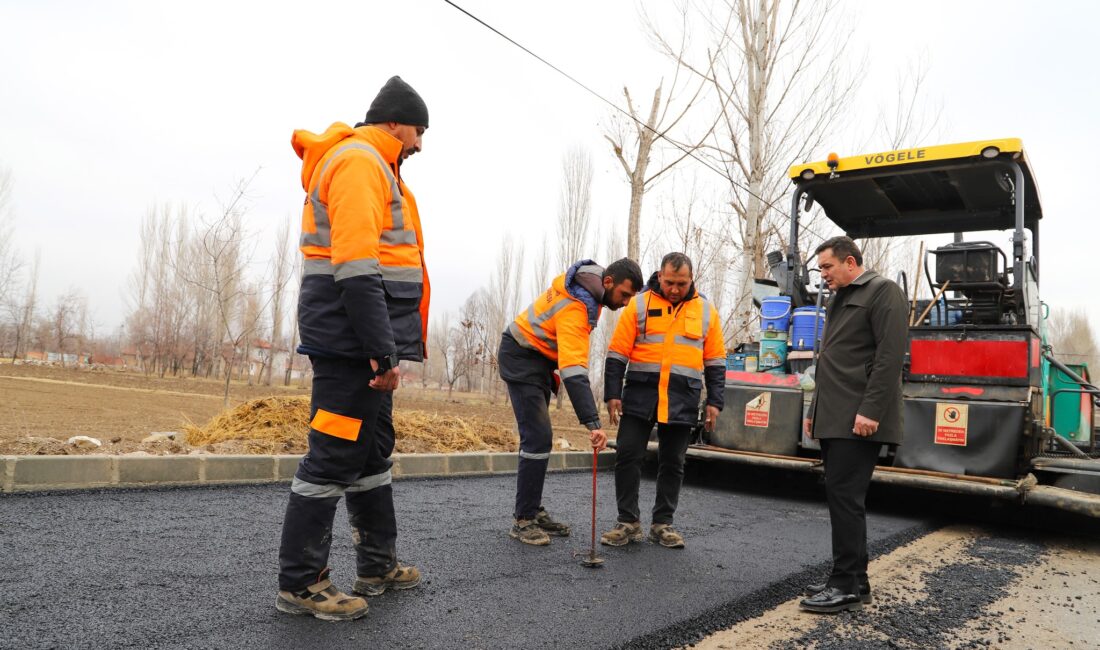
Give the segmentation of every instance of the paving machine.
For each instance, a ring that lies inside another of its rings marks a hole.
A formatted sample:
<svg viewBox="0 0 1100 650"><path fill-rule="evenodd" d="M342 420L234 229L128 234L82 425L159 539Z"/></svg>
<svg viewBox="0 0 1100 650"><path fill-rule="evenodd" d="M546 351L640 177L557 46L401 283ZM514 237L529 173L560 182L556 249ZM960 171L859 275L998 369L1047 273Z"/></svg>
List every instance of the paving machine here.
<svg viewBox="0 0 1100 650"><path fill-rule="evenodd" d="M788 172L794 186L788 249L768 256L778 293L788 297L793 310L821 303L826 288L812 289L800 246L800 219L814 204L849 237L859 239L955 233L954 241L923 253L920 277L897 276L911 301L909 345L903 378L905 443L884 451L874 477L875 482L1008 499L1100 517L1100 463L1092 410L1100 391L1090 383L1086 366L1060 363L1047 346L1045 320L1049 312L1040 298L1039 234L1042 210L1035 180L1020 139L1002 139L869 154L792 166ZM690 448L688 456L820 473L819 445L801 433L801 422L808 403L813 352L804 350L763 372L739 366L727 372L726 407L716 429ZM966 239L962 234L990 231L1011 232L1011 252L989 241Z"/></svg>

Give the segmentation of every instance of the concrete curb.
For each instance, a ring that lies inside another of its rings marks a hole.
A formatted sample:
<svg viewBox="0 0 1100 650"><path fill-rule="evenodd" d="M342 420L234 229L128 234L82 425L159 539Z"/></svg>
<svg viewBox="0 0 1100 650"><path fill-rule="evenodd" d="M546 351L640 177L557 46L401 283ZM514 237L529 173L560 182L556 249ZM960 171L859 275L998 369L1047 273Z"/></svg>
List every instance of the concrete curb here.
<svg viewBox="0 0 1100 650"><path fill-rule="evenodd" d="M226 455L198 454L179 456L125 456L103 455L59 456L0 456L0 492L7 493L83 489L269 483L290 481L301 459L301 455ZM394 454L394 478L490 475L515 473L518 466L518 453L471 452L450 454ZM553 471L588 469L592 466L591 452L560 452L551 454L549 469ZM602 470L613 467L614 452L609 450L599 454L598 465Z"/></svg>

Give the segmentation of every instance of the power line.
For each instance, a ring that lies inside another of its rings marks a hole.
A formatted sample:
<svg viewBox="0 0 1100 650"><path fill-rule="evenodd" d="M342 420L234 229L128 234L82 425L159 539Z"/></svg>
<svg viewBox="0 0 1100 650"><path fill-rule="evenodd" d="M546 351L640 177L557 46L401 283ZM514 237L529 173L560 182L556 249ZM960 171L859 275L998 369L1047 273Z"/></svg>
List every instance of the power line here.
<svg viewBox="0 0 1100 650"><path fill-rule="evenodd" d="M590 94L636 123L643 128L650 131L658 138L668 142L688 156L719 175L726 181L762 202L766 206L788 220L792 219L790 215L776 207L773 203L754 193L747 187L737 182L729 175L698 156L695 153L657 131L571 75L552 63L457 4L451 0L442 0L446 3L552 69L583 89ZM802 224L803 228L819 238L825 239L806 225Z"/></svg>

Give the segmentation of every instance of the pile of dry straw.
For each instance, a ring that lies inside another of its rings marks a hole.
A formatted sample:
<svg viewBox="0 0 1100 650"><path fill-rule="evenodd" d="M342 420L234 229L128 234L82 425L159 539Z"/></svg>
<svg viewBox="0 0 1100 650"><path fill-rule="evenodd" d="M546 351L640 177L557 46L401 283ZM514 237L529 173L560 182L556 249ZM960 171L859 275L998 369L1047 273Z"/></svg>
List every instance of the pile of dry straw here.
<svg viewBox="0 0 1100 650"><path fill-rule="evenodd" d="M309 397L268 397L249 401L222 413L202 427L190 423L185 426L186 442L195 447L209 446L223 448L228 444L238 445L239 451L255 453L304 453L307 449L307 437L309 417ZM518 447L518 437L508 428L476 418L460 418L413 410L395 409L396 453L442 453L468 451L515 451Z"/></svg>

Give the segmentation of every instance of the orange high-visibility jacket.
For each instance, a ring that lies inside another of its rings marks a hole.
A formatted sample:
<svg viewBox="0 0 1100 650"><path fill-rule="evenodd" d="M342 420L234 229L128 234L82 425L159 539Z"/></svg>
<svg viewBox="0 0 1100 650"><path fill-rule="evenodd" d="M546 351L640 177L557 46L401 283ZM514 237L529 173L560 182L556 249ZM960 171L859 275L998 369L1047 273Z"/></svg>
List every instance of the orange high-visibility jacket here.
<svg viewBox="0 0 1100 650"><path fill-rule="evenodd" d="M622 413L667 424L697 424L701 391L705 378L707 387L707 404L722 409L725 372L725 351L720 319L716 309L692 288L686 298L674 306L661 294L654 276L647 291L637 294L625 307L614 332L605 363L605 399L622 399ZM627 385L623 389L624 373Z"/></svg>
<svg viewBox="0 0 1100 650"><path fill-rule="evenodd" d="M299 317L302 354L366 359L383 357L396 352L400 358L419 361L425 357L430 287L423 257L423 237L415 199L400 177L401 141L373 125L353 128L338 121L320 135L302 130L295 131L291 143L303 162L301 180L307 195L303 211L300 248L304 257Z"/></svg>
<svg viewBox="0 0 1100 650"><path fill-rule="evenodd" d="M577 273L592 273L602 277L603 268L587 261L573 265L569 274L558 276L547 291L543 293L511 323L505 333L527 352L527 357L502 354L499 360L501 377L507 381L525 381L533 374L528 371L539 362L529 356L538 356L548 361L546 374L552 370L551 364L556 366L580 422L590 429L602 428L588 376L588 367L591 332L603 309L597 305L593 318L584 302L571 293L567 284L567 276L571 278Z"/></svg>

